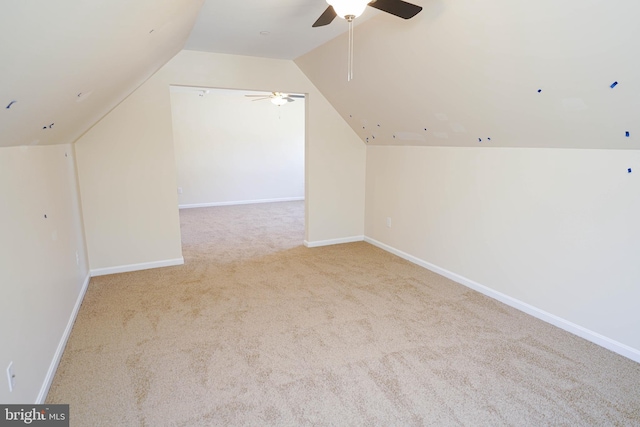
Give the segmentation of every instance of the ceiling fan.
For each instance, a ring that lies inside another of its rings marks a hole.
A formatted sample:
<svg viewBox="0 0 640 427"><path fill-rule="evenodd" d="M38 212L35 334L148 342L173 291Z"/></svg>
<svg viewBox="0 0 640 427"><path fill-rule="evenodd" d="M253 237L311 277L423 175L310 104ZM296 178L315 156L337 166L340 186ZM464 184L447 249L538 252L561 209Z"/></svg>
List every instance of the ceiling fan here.
<svg viewBox="0 0 640 427"><path fill-rule="evenodd" d="M321 27L329 24L338 16L348 21L349 25L349 37L348 82L353 78L353 20L362 14L367 6L386 12L404 19L409 19L413 17L421 11L422 7L400 0L326 0L329 6L311 27Z"/></svg>
<svg viewBox="0 0 640 427"><path fill-rule="evenodd" d="M367 5L382 11L386 12L404 19L410 19L421 11L422 7L400 0L346 0L327 0L327 3L330 5L311 27L318 27L330 24L337 15L344 19L348 20L351 15L351 21L364 12Z"/></svg>
<svg viewBox="0 0 640 427"><path fill-rule="evenodd" d="M248 95L244 96L251 98L257 98L252 101L257 101L261 100L270 99L273 104L279 106L284 105L289 102L293 102L296 98L301 99L305 98L305 95L300 95L290 94L279 92L273 92L270 94Z"/></svg>

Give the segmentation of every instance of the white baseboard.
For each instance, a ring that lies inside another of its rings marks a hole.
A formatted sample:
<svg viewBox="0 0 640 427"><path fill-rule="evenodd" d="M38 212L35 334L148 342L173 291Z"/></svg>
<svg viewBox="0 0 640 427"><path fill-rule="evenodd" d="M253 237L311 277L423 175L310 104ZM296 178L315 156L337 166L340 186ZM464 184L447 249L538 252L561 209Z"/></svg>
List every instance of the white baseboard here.
<svg viewBox="0 0 640 427"><path fill-rule="evenodd" d="M58 367L68 340L88 287L90 281L91 275L87 274L80 291L64 332L60 340L52 361L50 365L46 376L44 382L38 395L35 404L44 404L46 398Z"/></svg>
<svg viewBox="0 0 640 427"><path fill-rule="evenodd" d="M181 258L174 259L127 265L103 268L91 269L90 271L91 277L120 273L136 271L156 268L174 266L184 264L184 257L179 257Z"/></svg>
<svg viewBox="0 0 640 427"><path fill-rule="evenodd" d="M597 333L564 319L485 286L452 272L418 258L371 238L365 236L364 241L411 262L443 276L501 302L589 341L630 359L636 362L640 363L640 350L636 349Z"/></svg>
<svg viewBox="0 0 640 427"><path fill-rule="evenodd" d="M315 241L311 242L304 240L304 246L311 248L331 245L349 243L355 242L359 242L364 240L364 236L352 236L352 237L333 239L319 241Z"/></svg>
<svg viewBox="0 0 640 427"><path fill-rule="evenodd" d="M235 205L253 204L266 203L284 202L293 201L300 201L305 200L304 196L300 197L278 198L272 199L268 199L248 200L240 201L218 202L207 203L191 204L185 204L179 205L179 209L199 208L204 207L228 206Z"/></svg>

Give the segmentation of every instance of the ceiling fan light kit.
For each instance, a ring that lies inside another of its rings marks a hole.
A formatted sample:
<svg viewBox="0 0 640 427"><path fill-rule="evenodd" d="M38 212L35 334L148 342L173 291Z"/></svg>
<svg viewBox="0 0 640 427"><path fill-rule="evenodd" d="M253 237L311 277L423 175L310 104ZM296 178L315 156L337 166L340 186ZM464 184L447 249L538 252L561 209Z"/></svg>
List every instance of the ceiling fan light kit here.
<svg viewBox="0 0 640 427"><path fill-rule="evenodd" d="M274 105L281 106L287 104L289 101L283 97L281 96L271 97L271 101Z"/></svg>
<svg viewBox="0 0 640 427"><path fill-rule="evenodd" d="M348 63L347 80L350 81L353 77L353 20L363 13L367 5L377 9L391 14L404 19L410 19L421 11L422 7L400 0L326 0L329 6L311 27L318 27L328 25L338 16L348 21L349 25Z"/></svg>
<svg viewBox="0 0 640 427"><path fill-rule="evenodd" d="M329 5L332 6L336 14L343 19L347 19L348 16L350 16L354 19L362 14L370 0L326 0Z"/></svg>

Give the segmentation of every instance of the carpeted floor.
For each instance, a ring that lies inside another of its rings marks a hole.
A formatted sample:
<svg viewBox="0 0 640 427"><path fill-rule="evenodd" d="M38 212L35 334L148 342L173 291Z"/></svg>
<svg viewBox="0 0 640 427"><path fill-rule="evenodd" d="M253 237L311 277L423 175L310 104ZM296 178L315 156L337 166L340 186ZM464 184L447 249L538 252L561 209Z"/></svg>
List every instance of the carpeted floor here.
<svg viewBox="0 0 640 427"><path fill-rule="evenodd" d="M363 242L310 249L303 247L303 202L282 203L183 210L181 216L185 266L180 266L93 278L46 402L71 404L71 426L340 426L461 425L465 426L640 425L640 365L506 306Z"/></svg>

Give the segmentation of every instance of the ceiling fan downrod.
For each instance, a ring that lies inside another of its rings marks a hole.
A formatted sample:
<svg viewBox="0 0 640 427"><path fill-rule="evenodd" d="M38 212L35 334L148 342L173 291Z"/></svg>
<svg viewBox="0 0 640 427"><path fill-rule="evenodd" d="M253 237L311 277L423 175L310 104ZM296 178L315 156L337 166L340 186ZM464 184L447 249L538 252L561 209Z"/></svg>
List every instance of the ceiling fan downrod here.
<svg viewBox="0 0 640 427"><path fill-rule="evenodd" d="M348 71L347 81L353 80L353 20L358 16L369 6L404 19L410 19L421 11L423 7L400 0L325 0L330 5L314 23L311 27L320 27L328 25L338 16L348 21L349 25Z"/></svg>
<svg viewBox="0 0 640 427"><path fill-rule="evenodd" d="M348 42L348 67L347 71L348 75L347 77L347 81L351 81L353 78L353 72L354 38L354 28L353 21L356 17L353 15L348 15L344 17L348 22L349 27Z"/></svg>

